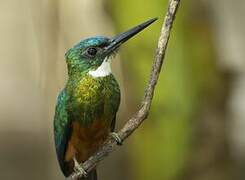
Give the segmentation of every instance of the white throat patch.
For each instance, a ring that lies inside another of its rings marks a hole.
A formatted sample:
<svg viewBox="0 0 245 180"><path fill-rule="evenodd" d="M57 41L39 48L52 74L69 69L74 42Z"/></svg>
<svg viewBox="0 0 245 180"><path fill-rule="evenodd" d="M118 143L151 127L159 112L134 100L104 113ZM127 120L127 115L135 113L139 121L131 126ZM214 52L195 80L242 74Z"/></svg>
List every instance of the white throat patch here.
<svg viewBox="0 0 245 180"><path fill-rule="evenodd" d="M111 74L111 58L108 58L106 57L101 65L95 70L91 70L88 72L91 76L96 78L99 77L103 77L107 76Z"/></svg>

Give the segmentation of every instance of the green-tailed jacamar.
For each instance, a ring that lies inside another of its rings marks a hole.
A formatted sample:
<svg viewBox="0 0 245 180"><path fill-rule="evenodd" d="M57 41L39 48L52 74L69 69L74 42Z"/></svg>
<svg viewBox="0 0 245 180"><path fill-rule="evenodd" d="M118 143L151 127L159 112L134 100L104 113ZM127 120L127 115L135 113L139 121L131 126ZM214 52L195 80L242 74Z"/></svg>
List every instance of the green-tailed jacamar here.
<svg viewBox="0 0 245 180"><path fill-rule="evenodd" d="M79 164L87 160L103 143L110 133L114 131L116 115L120 102L120 91L118 83L111 73L110 63L113 56L121 45L122 44L155 21L156 18L147 21L131 29L112 38L109 38L101 36L94 37L83 40L68 51L65 56L68 69L68 80L65 87L58 96L54 121L54 131L56 151L59 163L63 174L67 177L74 171L78 171L82 173L86 173ZM93 180L97 179L96 171L95 169L86 175L87 177L79 179ZM114 132L114 136L118 141L120 141Z"/></svg>

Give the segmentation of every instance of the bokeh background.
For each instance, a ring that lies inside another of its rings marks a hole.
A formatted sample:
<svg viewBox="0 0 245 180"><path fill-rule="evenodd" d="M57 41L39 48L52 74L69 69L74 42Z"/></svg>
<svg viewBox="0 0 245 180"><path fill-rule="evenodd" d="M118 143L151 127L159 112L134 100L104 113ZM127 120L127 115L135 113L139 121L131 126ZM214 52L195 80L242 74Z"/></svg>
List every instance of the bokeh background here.
<svg viewBox="0 0 245 180"><path fill-rule="evenodd" d="M163 70L158 84L149 118L125 143L122 147L99 165L99 176L101 180L229 180L233 179L240 180L245 179L245 51L245 32L244 15L245 1L241 0L232 1L228 0L183 0L177 15L169 45ZM159 34L168 1L164 0L143 1L139 0L45 0L0 0L0 137L0 179L9 180L57 180L64 179L58 166L54 148L52 125L56 98L66 81L66 67L63 55L69 48L82 39L89 36L100 35L112 36L144 21L150 18L158 16L159 20L136 37L125 44L121 49L120 54L113 63L113 70L119 80L122 91L122 101L119 114L117 127L120 128L131 115L136 111L143 96L146 83L148 79Z"/></svg>

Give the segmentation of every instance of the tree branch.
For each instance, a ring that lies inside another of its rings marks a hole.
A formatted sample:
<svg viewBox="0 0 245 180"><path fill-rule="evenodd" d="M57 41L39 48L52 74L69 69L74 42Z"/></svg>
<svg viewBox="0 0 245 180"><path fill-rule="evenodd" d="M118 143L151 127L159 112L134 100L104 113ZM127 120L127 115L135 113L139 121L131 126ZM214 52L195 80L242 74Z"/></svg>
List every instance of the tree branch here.
<svg viewBox="0 0 245 180"><path fill-rule="evenodd" d="M169 38L176 12L177 12L180 0L170 0L167 12L165 16L164 20L159 39L155 57L151 72L150 77L140 109L132 116L124 126L118 133L118 135L121 139L123 141L133 133L141 124L147 117L149 113L154 93L155 87L157 83L161 69L164 59L168 43ZM102 160L112 152L116 149L117 144L116 140L112 138L108 138L104 145L92 156L86 161L82 165L85 171L89 172ZM75 172L70 176L75 179L83 175Z"/></svg>

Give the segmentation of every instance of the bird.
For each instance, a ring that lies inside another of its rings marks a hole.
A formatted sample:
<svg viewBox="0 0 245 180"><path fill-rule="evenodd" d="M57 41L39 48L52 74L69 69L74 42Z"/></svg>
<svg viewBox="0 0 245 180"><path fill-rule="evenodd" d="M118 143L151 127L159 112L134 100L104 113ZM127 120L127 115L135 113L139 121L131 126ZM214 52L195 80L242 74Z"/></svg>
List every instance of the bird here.
<svg viewBox="0 0 245 180"><path fill-rule="evenodd" d="M65 86L58 95L55 111L54 120L54 138L57 157L60 168L66 178L70 177L74 171L83 175L76 180L97 180L96 168L87 173L82 166L82 163L86 161L89 157L95 153L98 149L110 135L116 140L118 144L123 143L115 131L116 116L120 102L120 89L117 81L112 73L110 64L121 45L154 22L158 18L153 18L111 38L103 36L97 36L84 39L66 52L65 56L68 72L68 78Z"/></svg>

